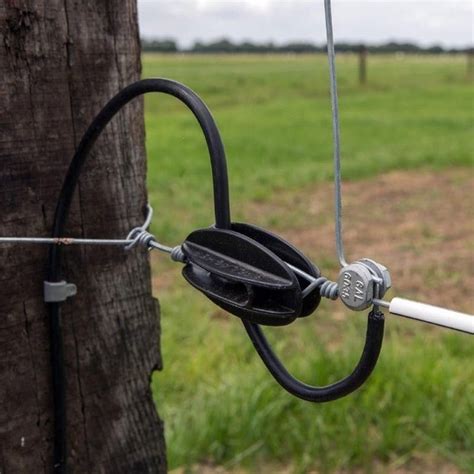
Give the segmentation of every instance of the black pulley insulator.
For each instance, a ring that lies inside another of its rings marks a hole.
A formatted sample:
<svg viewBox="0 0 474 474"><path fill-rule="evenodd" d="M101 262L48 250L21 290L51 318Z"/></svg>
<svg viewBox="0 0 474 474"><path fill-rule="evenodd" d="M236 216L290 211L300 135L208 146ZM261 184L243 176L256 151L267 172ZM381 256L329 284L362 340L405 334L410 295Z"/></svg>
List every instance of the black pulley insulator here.
<svg viewBox="0 0 474 474"><path fill-rule="evenodd" d="M261 324L279 326L289 324L300 315L302 307L302 292L296 276L278 256L254 240L231 230L210 228L194 231L181 246L187 262L183 270L183 275L188 282L203 293L216 304L230 313L249 321Z"/></svg>
<svg viewBox="0 0 474 474"><path fill-rule="evenodd" d="M320 270L301 252L295 247L280 237L266 230L250 224L240 223L231 223L231 229L252 239L259 243L276 255L286 263L296 267L315 278L319 278L321 274ZM318 289L303 297L302 308L299 317L309 316L316 310L320 303L321 297ZM310 282L296 274L301 290L304 291Z"/></svg>
<svg viewBox="0 0 474 474"><path fill-rule="evenodd" d="M305 298L302 293L309 282L298 277L288 264L297 267L316 278L320 276L319 270L296 249L282 239L264 230L252 225L235 223L231 225L231 230L217 229L213 227L193 232L183 243L182 249L187 261L182 273L188 282L203 293L216 304L228 312L250 322L273 326L280 326L289 324L299 317L306 316L314 311L320 302L319 292L312 292Z"/></svg>

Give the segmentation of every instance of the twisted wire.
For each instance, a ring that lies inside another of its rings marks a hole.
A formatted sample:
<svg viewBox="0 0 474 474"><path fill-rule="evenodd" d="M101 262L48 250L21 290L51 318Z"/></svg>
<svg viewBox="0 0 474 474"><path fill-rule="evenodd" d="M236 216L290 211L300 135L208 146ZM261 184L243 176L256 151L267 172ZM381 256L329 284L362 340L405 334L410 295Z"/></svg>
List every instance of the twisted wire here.
<svg viewBox="0 0 474 474"><path fill-rule="evenodd" d="M325 277L321 276L321 277L314 279L303 291L303 298L309 294L316 289L318 289L321 296L335 301L338 297L338 284L332 281Z"/></svg>
<svg viewBox="0 0 474 474"><path fill-rule="evenodd" d="M186 258L181 245L179 245L174 247L171 251L170 255L172 260L178 262L184 263L186 262Z"/></svg>
<svg viewBox="0 0 474 474"><path fill-rule="evenodd" d="M316 289L319 289L320 295L329 299L336 300L338 296L338 284L334 282L323 276L315 277L295 266L286 262L285 262L291 270L293 270L296 274L310 282L310 284L304 289L302 293L303 297L305 297L309 294Z"/></svg>
<svg viewBox="0 0 474 474"><path fill-rule="evenodd" d="M156 240L155 236L148 232L147 230L151 223L153 215L153 208L148 203L147 208L147 216L145 221L143 225L135 228L130 231L125 240L132 241L124 247L126 251L130 250L136 246L141 245L147 248L149 251L152 250L151 242L157 241Z"/></svg>
<svg viewBox="0 0 474 474"><path fill-rule="evenodd" d="M332 300L336 300L337 299L339 294L338 291L338 286L337 282L334 282L325 278L325 280L321 285L319 288L320 294L321 296Z"/></svg>
<svg viewBox="0 0 474 474"><path fill-rule="evenodd" d="M156 242L155 236L146 230L142 228L135 228L127 236L126 240L131 241L131 242L123 248L128 251L138 245L145 246L148 250L152 250L154 248L151 244L152 242Z"/></svg>

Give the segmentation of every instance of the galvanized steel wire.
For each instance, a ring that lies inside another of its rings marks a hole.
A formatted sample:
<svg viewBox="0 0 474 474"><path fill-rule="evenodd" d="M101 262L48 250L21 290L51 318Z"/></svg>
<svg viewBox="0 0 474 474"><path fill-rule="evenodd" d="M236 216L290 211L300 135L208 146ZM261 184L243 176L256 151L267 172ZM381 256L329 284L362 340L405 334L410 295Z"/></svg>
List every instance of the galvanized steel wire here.
<svg viewBox="0 0 474 474"><path fill-rule="evenodd" d="M324 0L327 42L327 50L329 66L330 84L332 115L333 139L334 184L335 225L335 237L337 254L341 267L347 266L347 262L345 257L343 241L342 216L342 196L341 173L340 131L339 111L338 98L337 81L335 59L335 51L331 4L331 0Z"/></svg>

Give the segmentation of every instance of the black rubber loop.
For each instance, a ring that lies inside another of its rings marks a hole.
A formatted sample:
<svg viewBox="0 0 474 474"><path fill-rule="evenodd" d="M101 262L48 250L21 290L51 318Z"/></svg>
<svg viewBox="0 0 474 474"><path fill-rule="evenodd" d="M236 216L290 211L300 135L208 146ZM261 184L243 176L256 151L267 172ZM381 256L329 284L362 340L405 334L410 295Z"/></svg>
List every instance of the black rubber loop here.
<svg viewBox="0 0 474 474"><path fill-rule="evenodd" d="M61 237L66 224L72 200L82 168L91 149L100 134L116 113L125 105L137 96L152 92L159 92L171 95L182 101L195 115L204 133L209 151L211 162L214 192L214 202L216 226L227 229L231 227L228 180L225 153L218 129L207 107L195 93L185 86L176 82L164 79L146 79L135 83L125 88L109 101L90 125L80 143L71 163L58 200L54 222L52 237ZM323 402L337 399L355 390L365 382L375 366L380 352L383 335L383 314L371 312L369 316L365 347L360 361L353 373L345 379L330 386L319 388L303 384L290 375L271 349L259 325L244 321L245 328L264 363L281 386L297 397L314 402ZM67 467L65 380L60 303L49 303L51 350L54 410L54 473L66 474ZM50 248L49 260L48 281L55 282L60 281L61 247L53 244Z"/></svg>
<svg viewBox="0 0 474 474"><path fill-rule="evenodd" d="M247 321L243 321L245 328L257 351L268 370L283 388L295 396L308 401L320 403L332 401L345 396L358 389L369 377L376 365L382 346L384 331L384 315L379 311L374 311L369 312L365 345L359 362L351 374L347 377L331 385L320 387L311 386L301 382L292 376L286 369L272 350L260 326L251 323Z"/></svg>

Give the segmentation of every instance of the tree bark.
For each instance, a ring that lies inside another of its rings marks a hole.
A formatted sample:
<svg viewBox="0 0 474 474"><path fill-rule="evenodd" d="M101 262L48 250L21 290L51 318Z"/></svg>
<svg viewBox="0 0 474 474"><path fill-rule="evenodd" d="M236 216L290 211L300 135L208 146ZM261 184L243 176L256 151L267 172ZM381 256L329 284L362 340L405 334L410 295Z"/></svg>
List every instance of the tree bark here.
<svg viewBox="0 0 474 474"><path fill-rule="evenodd" d="M84 131L100 108L122 87L140 77L140 54L136 0L4 0L0 7L0 236L46 236L50 234L56 202L67 166ZM166 471L163 430L152 400L150 378L153 371L160 368L158 307L151 294L150 264L146 252L139 248L128 253L121 248L71 247L64 250L64 278L78 286L78 295L63 305L63 319L67 404L68 470L73 473L158 473ZM42 294L48 248L37 246L0 245L0 474L52 472L53 420L48 321ZM137 99L114 119L96 145L83 173L68 224L68 236L123 238L131 228L143 223L146 198L143 102Z"/></svg>

